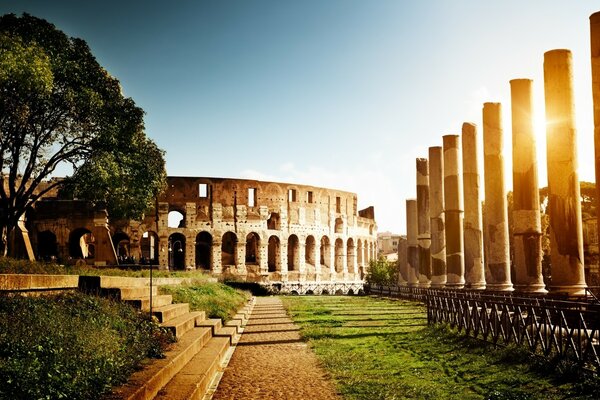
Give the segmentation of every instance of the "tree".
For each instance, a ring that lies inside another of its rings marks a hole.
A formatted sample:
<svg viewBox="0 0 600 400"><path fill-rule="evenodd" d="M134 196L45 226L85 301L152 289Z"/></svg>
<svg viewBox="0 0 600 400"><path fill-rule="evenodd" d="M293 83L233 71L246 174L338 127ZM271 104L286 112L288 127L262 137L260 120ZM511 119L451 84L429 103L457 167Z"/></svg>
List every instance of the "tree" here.
<svg viewBox="0 0 600 400"><path fill-rule="evenodd" d="M123 96L119 82L100 66L84 40L69 37L49 22L26 14L20 17L13 14L0 16L0 163L2 170L3 184L0 188L0 224L3 234L2 246L5 253L9 247L7 240L28 208L41 197L50 191L62 187L67 193L90 200L107 202L110 213L116 216L131 217L141 216L164 185L165 180L164 153L144 133L143 110L135 105L134 100ZM73 175L63 180L49 180L57 167L69 163L73 168Z"/></svg>

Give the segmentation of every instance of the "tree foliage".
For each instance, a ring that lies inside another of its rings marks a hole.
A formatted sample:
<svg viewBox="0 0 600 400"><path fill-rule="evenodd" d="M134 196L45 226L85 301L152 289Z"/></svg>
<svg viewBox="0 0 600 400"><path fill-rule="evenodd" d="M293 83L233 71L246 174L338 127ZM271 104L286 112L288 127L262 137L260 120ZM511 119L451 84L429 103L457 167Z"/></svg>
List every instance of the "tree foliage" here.
<svg viewBox="0 0 600 400"><path fill-rule="evenodd" d="M366 282L371 285L396 285L398 280L398 271L396 263L389 262L381 257L380 259L376 260L371 260L369 264L369 269L366 278Z"/></svg>
<svg viewBox="0 0 600 400"><path fill-rule="evenodd" d="M49 22L26 14L20 17L13 14L0 16L0 162L4 184L0 188L0 223L5 234L11 231L29 206L47 192L63 185L67 193L81 198L106 201L111 215L122 217L139 217L165 183L164 154L144 133L143 112L132 99L123 96L119 82L100 66L84 40L69 37ZM62 164L71 164L74 174L64 180L47 181Z"/></svg>

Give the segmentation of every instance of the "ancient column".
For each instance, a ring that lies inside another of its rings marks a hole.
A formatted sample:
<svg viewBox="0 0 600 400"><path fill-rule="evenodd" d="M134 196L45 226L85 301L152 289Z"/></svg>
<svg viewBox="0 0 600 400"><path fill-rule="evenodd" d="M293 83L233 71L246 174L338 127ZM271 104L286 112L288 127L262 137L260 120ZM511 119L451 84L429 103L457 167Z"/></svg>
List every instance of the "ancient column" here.
<svg viewBox="0 0 600 400"><path fill-rule="evenodd" d="M480 157L479 142L476 125L471 123L463 123L462 128L462 147L463 161L464 225L465 277L465 286L470 289L485 289L486 285L485 276L483 242L482 207L481 203L479 163Z"/></svg>
<svg viewBox="0 0 600 400"><path fill-rule="evenodd" d="M593 110L594 121L595 167L596 182L600 182L600 12L596 12L590 16L591 57L592 75ZM600 210L599 201L600 203L600 184L596 184L596 188L597 210ZM597 226L600 227L600 212L597 211Z"/></svg>
<svg viewBox="0 0 600 400"><path fill-rule="evenodd" d="M510 80L511 90L513 166L513 233L515 276L515 290L522 292L546 293L542 272L542 234L540 212L538 177L537 166L536 143L533 125L533 101L532 80L526 79Z"/></svg>
<svg viewBox="0 0 600 400"><path fill-rule="evenodd" d="M586 287L584 273L583 242L580 197L580 188L578 174L577 145L572 84L572 58L570 50L554 50L544 53L544 74L547 129L547 157L550 229L550 236L552 275L551 292L573 295L584 295Z"/></svg>
<svg viewBox="0 0 600 400"><path fill-rule="evenodd" d="M428 160L425 158L416 158L417 201L418 225L418 242L419 264L419 287L428 288L431 282L431 264L430 249L431 241L430 230L429 197L429 173Z"/></svg>
<svg viewBox="0 0 600 400"><path fill-rule="evenodd" d="M486 289L493 291L509 291L513 290L510 274L510 249L506 191L504 177L503 133L501 115L501 103L484 103L483 112L483 134L485 189L485 205L486 245L487 250L486 259Z"/></svg>
<svg viewBox="0 0 600 400"><path fill-rule="evenodd" d="M432 272L431 281L431 287L438 288L444 287L446 283L446 250L444 207L444 181L443 154L442 147L438 146L436 147L429 147L429 187L430 211L431 247L430 246Z"/></svg>
<svg viewBox="0 0 600 400"><path fill-rule="evenodd" d="M405 286L407 285L407 276L408 278L407 270L408 266L407 259L407 240L400 236L398 246L398 285Z"/></svg>
<svg viewBox="0 0 600 400"><path fill-rule="evenodd" d="M443 135L444 169L444 190L445 220L446 253L447 275L446 287L453 288L463 288L465 283L464 274L465 269L463 254L464 239L463 236L463 217L464 208L463 204L462 173L460 139L458 135Z"/></svg>
<svg viewBox="0 0 600 400"><path fill-rule="evenodd" d="M407 272L407 276L408 286L414 287L418 286L419 257L418 250L418 232L417 199L406 200L406 210L407 218L406 216L407 230L407 261L408 265Z"/></svg>

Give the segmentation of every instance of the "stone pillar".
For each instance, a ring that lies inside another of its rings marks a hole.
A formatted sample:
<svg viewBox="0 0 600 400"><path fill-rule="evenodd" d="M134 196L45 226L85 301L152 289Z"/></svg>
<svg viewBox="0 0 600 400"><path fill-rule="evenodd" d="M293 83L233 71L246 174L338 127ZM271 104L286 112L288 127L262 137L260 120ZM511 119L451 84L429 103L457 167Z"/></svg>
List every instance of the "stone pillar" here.
<svg viewBox="0 0 600 400"><path fill-rule="evenodd" d="M186 237L185 250L185 269L196 269L195 261L196 249L194 237Z"/></svg>
<svg viewBox="0 0 600 400"><path fill-rule="evenodd" d="M600 12L596 12L590 16L591 57L592 75L593 110L594 121L595 167L596 182L600 182ZM600 184L596 184L596 205L598 211L600 209ZM600 212L597 211L597 227L600 227Z"/></svg>
<svg viewBox="0 0 600 400"><path fill-rule="evenodd" d="M320 249L320 242L321 241L317 242L317 238L315 236L315 247L314 251L315 257L315 280L320 282L321 278L321 269L320 256L321 258Z"/></svg>
<svg viewBox="0 0 600 400"><path fill-rule="evenodd" d="M471 123L464 123L462 126L462 146L464 208L465 212L464 217L464 240L465 262L465 284L468 289L485 289L486 285L485 276L483 244L483 235L482 212L479 161L481 157L476 125Z"/></svg>
<svg viewBox="0 0 600 400"><path fill-rule="evenodd" d="M425 158L416 158L417 204L417 209L418 219L417 218L418 231L419 274L418 272L419 283L419 287L428 288L431 283L431 261L430 248L431 244L429 198L429 171L428 160Z"/></svg>
<svg viewBox="0 0 600 400"><path fill-rule="evenodd" d="M460 139L458 135L443 135L444 171L444 194L445 216L446 255L447 271L447 276L446 287L453 288L463 288L465 283L464 274L464 265L463 250L464 246L463 227L463 220L464 216L462 171Z"/></svg>
<svg viewBox="0 0 600 400"><path fill-rule="evenodd" d="M446 283L446 249L444 207L444 185L443 152L442 147L438 146L429 148L429 188L430 210L431 247L430 248L432 273L431 280L431 287L438 288L444 287Z"/></svg>
<svg viewBox="0 0 600 400"><path fill-rule="evenodd" d="M214 274L220 274L223 272L222 265L222 254L221 250L222 242L220 237L218 238L213 238L211 249L212 255L212 268L211 272Z"/></svg>
<svg viewBox="0 0 600 400"><path fill-rule="evenodd" d="M268 238L267 240L263 240L260 242L259 249L260 254L259 258L259 262L260 274L263 275L268 275Z"/></svg>
<svg viewBox="0 0 600 400"><path fill-rule="evenodd" d="M551 292L573 295L584 295L586 286L584 274L583 241L577 157L577 139L574 114L574 105L572 85L572 58L570 50L554 50L544 53L544 74L547 129L547 160L549 199L550 234L552 277Z"/></svg>
<svg viewBox="0 0 600 400"><path fill-rule="evenodd" d="M487 290L496 291L509 291L513 290L510 274L510 249L506 189L505 191L504 172L503 134L500 103L484 103L483 112L484 171L485 175L485 214L487 255L486 256L486 274Z"/></svg>
<svg viewBox="0 0 600 400"><path fill-rule="evenodd" d="M513 229L515 280L515 290L522 292L546 293L542 272L542 234L540 212L536 143L533 125L533 101L532 80L526 79L510 80L511 90L513 166Z"/></svg>
<svg viewBox="0 0 600 400"><path fill-rule="evenodd" d="M408 266L407 259L407 240L401 237L400 238L398 244L398 285L405 286L407 285L407 275L408 277L407 270Z"/></svg>
<svg viewBox="0 0 600 400"><path fill-rule="evenodd" d="M407 276L408 286L414 287L418 286L418 270L419 266L418 259L419 261L418 246L418 231L417 200L411 199L406 201L406 207L407 239L407 261L408 265Z"/></svg>

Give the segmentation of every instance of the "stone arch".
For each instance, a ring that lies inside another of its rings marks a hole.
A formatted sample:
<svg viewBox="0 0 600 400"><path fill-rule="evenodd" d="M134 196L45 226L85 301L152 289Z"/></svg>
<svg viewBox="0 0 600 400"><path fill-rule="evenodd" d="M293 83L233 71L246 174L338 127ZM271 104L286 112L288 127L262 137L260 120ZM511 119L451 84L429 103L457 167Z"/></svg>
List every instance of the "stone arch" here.
<svg viewBox="0 0 600 400"><path fill-rule="evenodd" d="M255 232L250 232L246 237L245 262L247 264L260 265L260 236Z"/></svg>
<svg viewBox="0 0 600 400"><path fill-rule="evenodd" d="M228 266L236 266L236 247L238 239L235 233L229 231L224 234L222 238L221 251L221 262L223 267Z"/></svg>
<svg viewBox="0 0 600 400"><path fill-rule="evenodd" d="M212 244L213 240L212 236L209 232L203 231L196 236L195 249L195 263L196 267L206 270L210 270L212 263Z"/></svg>
<svg viewBox="0 0 600 400"><path fill-rule="evenodd" d="M344 244L342 239L338 238L335 242L335 270L338 274L339 273L343 272L343 268L344 248Z"/></svg>
<svg viewBox="0 0 600 400"><path fill-rule="evenodd" d="M274 235L269 237L268 246L268 271L271 272L281 271L280 258L280 241L278 237Z"/></svg>
<svg viewBox="0 0 600 400"><path fill-rule="evenodd" d="M316 264L316 242L314 236L310 235L306 237L305 252L305 264L310 265L314 267Z"/></svg>
<svg viewBox="0 0 600 400"><path fill-rule="evenodd" d="M181 270L185 269L185 261L186 239L184 235L180 233L174 233L169 236L168 243L169 261L169 269L177 270Z"/></svg>
<svg viewBox="0 0 600 400"><path fill-rule="evenodd" d="M178 209L173 209L169 211L168 216L168 224L167 224L169 228L181 228L185 227L185 216L184 212Z"/></svg>
<svg viewBox="0 0 600 400"><path fill-rule="evenodd" d="M343 233L344 229L344 225L343 220L341 217L339 217L335 219L335 233Z"/></svg>
<svg viewBox="0 0 600 400"><path fill-rule="evenodd" d="M293 234L289 236L287 250L288 248L288 271L298 271L300 262L299 257L299 240L297 235Z"/></svg>
<svg viewBox="0 0 600 400"><path fill-rule="evenodd" d="M354 271L353 267L356 255L355 250L354 242L353 238L349 238L347 241L346 251L347 261L347 267L348 271L353 273Z"/></svg>
<svg viewBox="0 0 600 400"><path fill-rule="evenodd" d="M159 237L155 232L151 231L147 231L142 234L141 242L140 240L141 255L142 259L140 260L143 264L147 262L152 263L156 263L158 260Z"/></svg>
<svg viewBox="0 0 600 400"><path fill-rule="evenodd" d="M274 230L280 230L281 228L281 221L280 214L278 213L272 212L274 213L271 213L267 221L267 229Z"/></svg>
<svg viewBox="0 0 600 400"><path fill-rule="evenodd" d="M320 261L321 265L328 267L330 267L331 253L331 246L329 238L327 236L323 236L321 239L320 252Z"/></svg>
<svg viewBox="0 0 600 400"><path fill-rule="evenodd" d="M130 237L126 233L122 231L118 231L111 237L112 241L119 263L126 261L130 254Z"/></svg>
<svg viewBox="0 0 600 400"><path fill-rule="evenodd" d="M69 256L74 259L81 259L94 258L95 248L95 239L90 230L82 227L72 230L69 236Z"/></svg>
<svg viewBox="0 0 600 400"><path fill-rule="evenodd" d="M55 234L49 230L45 230L37 234L37 253L38 259L46 261L56 260L58 257L58 247L57 238Z"/></svg>

